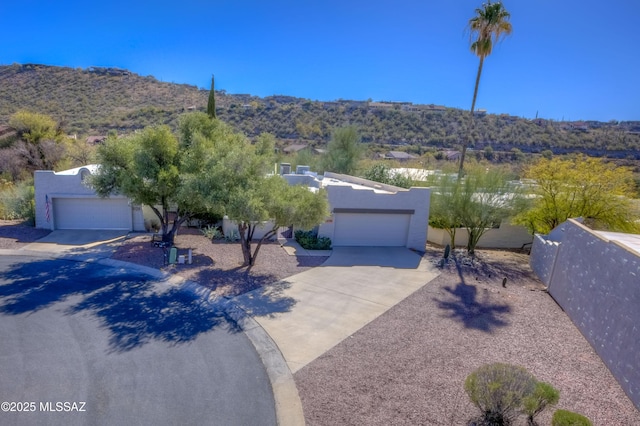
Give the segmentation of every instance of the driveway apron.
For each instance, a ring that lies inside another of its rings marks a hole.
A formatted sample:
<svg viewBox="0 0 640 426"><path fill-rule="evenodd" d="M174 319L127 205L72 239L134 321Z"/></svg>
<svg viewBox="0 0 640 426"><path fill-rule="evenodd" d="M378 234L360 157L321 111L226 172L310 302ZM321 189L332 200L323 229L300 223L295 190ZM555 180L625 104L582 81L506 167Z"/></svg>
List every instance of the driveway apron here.
<svg viewBox="0 0 640 426"><path fill-rule="evenodd" d="M235 298L233 302L254 318L278 345L292 373L294 373L373 320L436 277L439 273L435 267L415 253L404 248L375 247L337 247L323 265L293 276L273 285L258 289Z"/></svg>

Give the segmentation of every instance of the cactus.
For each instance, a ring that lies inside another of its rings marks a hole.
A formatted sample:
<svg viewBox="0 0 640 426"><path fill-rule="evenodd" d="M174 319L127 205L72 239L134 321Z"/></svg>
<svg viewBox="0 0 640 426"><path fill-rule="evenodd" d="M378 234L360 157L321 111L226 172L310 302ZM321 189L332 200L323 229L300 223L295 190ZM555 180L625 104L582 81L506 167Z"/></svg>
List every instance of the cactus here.
<svg viewBox="0 0 640 426"><path fill-rule="evenodd" d="M448 243L445 247L444 252L444 256L442 257L446 260L447 260L450 254L451 248L449 244Z"/></svg>

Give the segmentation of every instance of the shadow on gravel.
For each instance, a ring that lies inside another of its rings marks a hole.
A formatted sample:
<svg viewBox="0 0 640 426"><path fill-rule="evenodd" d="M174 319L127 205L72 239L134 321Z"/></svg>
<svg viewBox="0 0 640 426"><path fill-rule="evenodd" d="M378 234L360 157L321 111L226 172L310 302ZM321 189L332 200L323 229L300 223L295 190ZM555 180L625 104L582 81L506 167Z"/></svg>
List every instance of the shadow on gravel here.
<svg viewBox="0 0 640 426"><path fill-rule="evenodd" d="M467 284L463 281L454 287L444 287L444 290L448 292L450 296L445 300L434 299L440 309L449 311L448 317L461 322L466 328L475 329L490 333L497 327L503 327L509 324L503 317L511 311L510 305L502 304L497 304L490 301L490 296L487 290L484 290L481 302L479 299L477 287Z"/></svg>
<svg viewBox="0 0 640 426"><path fill-rule="evenodd" d="M46 236L52 232L50 230L38 229L25 223L15 222L16 223L11 222L9 223L4 223L0 225L0 238L5 238L15 240L20 243L32 243Z"/></svg>
<svg viewBox="0 0 640 426"><path fill-rule="evenodd" d="M240 332L239 327L222 311L201 298L187 291L119 270L98 265L60 260L39 260L22 264L15 263L4 270L0 284L0 315L17 315L26 314L49 308L56 307L66 315L89 313L97 318L101 327L109 332L109 347L111 352L125 352L139 347L153 340L163 341L174 345L192 341L199 335L220 326L231 332Z"/></svg>
<svg viewBox="0 0 640 426"><path fill-rule="evenodd" d="M259 274L252 271L251 268L243 267L238 267L226 270L211 268L203 269L188 278L206 287L221 296L234 297L263 287L278 281L277 277L267 274Z"/></svg>

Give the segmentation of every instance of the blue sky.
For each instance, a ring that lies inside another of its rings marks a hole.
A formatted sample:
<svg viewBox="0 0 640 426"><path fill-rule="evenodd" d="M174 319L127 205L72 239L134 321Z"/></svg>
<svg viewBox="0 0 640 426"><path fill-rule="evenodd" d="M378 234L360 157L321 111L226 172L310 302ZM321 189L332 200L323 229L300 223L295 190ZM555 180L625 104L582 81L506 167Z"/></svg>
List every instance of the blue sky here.
<svg viewBox="0 0 640 426"><path fill-rule="evenodd" d="M216 89L262 96L281 94L317 100L366 99L436 104L469 109L479 59L469 51L469 37L464 28L482 0L368 0L299 0L245 1L241 0L125 1L117 0L97 2L78 1L20 0L0 3L2 30L0 41L0 64L33 63L85 68L91 66L122 67L142 75L152 75L161 80L209 88L211 73L216 75ZM511 14L513 34L496 47L492 55L486 59L476 107L492 113L506 113L529 118L538 117L560 120L640 120L640 3L636 0L611 0L607 2L588 0L503 0Z"/></svg>

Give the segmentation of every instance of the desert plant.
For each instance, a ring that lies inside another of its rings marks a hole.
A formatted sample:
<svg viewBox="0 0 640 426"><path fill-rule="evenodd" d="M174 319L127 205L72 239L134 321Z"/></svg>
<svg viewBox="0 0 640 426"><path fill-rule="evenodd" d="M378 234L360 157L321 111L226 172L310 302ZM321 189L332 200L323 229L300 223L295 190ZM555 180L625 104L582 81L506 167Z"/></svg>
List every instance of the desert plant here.
<svg viewBox="0 0 640 426"><path fill-rule="evenodd" d="M536 425L534 418L548 407L548 406L557 404L561 393L551 385L544 382L537 382L535 388L534 392L530 395L524 398L523 405L523 411L527 416L527 421L530 426Z"/></svg>
<svg viewBox="0 0 640 426"><path fill-rule="evenodd" d="M223 234L218 227L210 225L209 225L199 231L207 238L211 240L217 239L221 239L223 236Z"/></svg>
<svg viewBox="0 0 640 426"><path fill-rule="evenodd" d="M238 231L239 230L233 229L228 234L224 235L225 240L228 242L236 242L240 240L240 237Z"/></svg>
<svg viewBox="0 0 640 426"><path fill-rule="evenodd" d="M552 426L592 426L592 422L586 417L580 414L573 412L565 410L555 410L552 420Z"/></svg>
<svg viewBox="0 0 640 426"><path fill-rule="evenodd" d="M467 377L464 387L472 402L483 413L476 424L485 425L509 425L516 418L525 398L533 394L537 383L535 377L522 367L499 363L481 366Z"/></svg>
<svg viewBox="0 0 640 426"><path fill-rule="evenodd" d="M445 247L444 252L443 258L446 260L449 258L451 247L448 243Z"/></svg>

